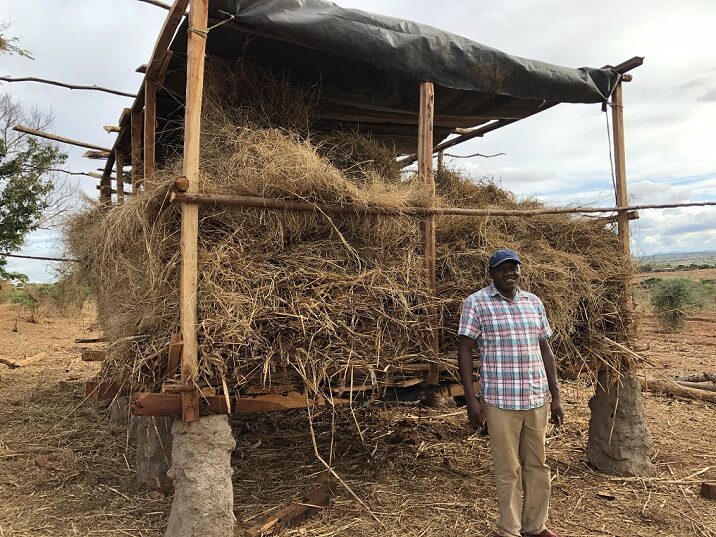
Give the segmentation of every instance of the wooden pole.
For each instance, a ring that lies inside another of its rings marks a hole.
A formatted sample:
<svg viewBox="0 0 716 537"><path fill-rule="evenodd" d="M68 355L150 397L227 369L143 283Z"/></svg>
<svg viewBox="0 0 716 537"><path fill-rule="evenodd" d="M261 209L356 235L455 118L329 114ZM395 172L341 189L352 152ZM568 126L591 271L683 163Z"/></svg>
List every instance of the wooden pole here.
<svg viewBox="0 0 716 537"><path fill-rule="evenodd" d="M93 144L73 139L64 137L36 129L33 129L19 124L12 127L15 131L47 139L94 150L109 153L111 150L107 148Z"/></svg>
<svg viewBox="0 0 716 537"><path fill-rule="evenodd" d="M628 197L626 173L623 110L622 81L617 84L612 96L612 115L615 165L615 196L618 209L617 216L618 237L623 257L630 271L632 266L630 242L630 234L628 212ZM630 279L625 278L624 305L630 325L633 318L634 305Z"/></svg>
<svg viewBox="0 0 716 537"><path fill-rule="evenodd" d="M155 173L156 164L155 149L156 109L156 103L157 85L155 81L149 79L145 79L145 90L144 94L145 98L144 117L144 181L152 181Z"/></svg>
<svg viewBox="0 0 716 537"><path fill-rule="evenodd" d="M87 90L93 90L112 94L122 96L134 98L137 95L130 93L94 85L79 85L39 78L31 77L0 77L0 81L11 82L35 82L62 87L70 89Z"/></svg>
<svg viewBox="0 0 716 537"><path fill-rule="evenodd" d="M183 175L188 179L187 193L195 193L198 189L199 155L200 147L201 112L204 72L204 66L208 17L208 0L192 0L190 6L185 122ZM183 348L181 364L181 379L185 383L195 382L198 367L197 318L197 269L198 217L198 204L181 204L181 254L180 307ZM199 420L199 391L182 392L182 420L186 422Z"/></svg>
<svg viewBox="0 0 716 537"><path fill-rule="evenodd" d="M492 217L504 216L525 217L554 214L576 214L613 213L619 209L615 207L581 207L526 209L512 209L490 208L481 209L450 207L388 207L348 204L340 204L312 203L289 200L259 197L222 194L190 194L181 191L172 193L170 202L175 203L193 203L199 205L229 206L309 212L318 211L358 215L379 214L397 216L424 216L432 214L447 216ZM625 208L629 211L649 209L702 206L716 206L716 202L693 202L691 203L657 204L634 205Z"/></svg>
<svg viewBox="0 0 716 537"><path fill-rule="evenodd" d="M131 115L131 161L132 167L132 192L136 193L142 181L141 165L142 155L142 110L137 111L132 110Z"/></svg>
<svg viewBox="0 0 716 537"><path fill-rule="evenodd" d="M435 189L435 182L433 170L433 131L434 109L434 86L432 82L422 82L420 86L420 103L418 127L418 172L420 180L424 182L430 197L430 207L434 207ZM437 296L436 271L435 214L425 215L423 222L424 238L424 250L426 271L429 293L432 299ZM428 309L428 319L430 331L430 344L435 356L439 355L439 347L437 333L437 312L431 304ZM427 380L429 384L437 384L439 375L437 367L429 369Z"/></svg>
<svg viewBox="0 0 716 537"><path fill-rule="evenodd" d="M112 202L112 197L111 179L109 173L105 172L100 180L99 189L99 197L101 206L106 209L110 207Z"/></svg>
<svg viewBox="0 0 716 537"><path fill-rule="evenodd" d="M116 181L117 203L120 205L124 203L124 181L123 177L124 169L123 171L124 161L124 153L121 148L117 147L115 150Z"/></svg>

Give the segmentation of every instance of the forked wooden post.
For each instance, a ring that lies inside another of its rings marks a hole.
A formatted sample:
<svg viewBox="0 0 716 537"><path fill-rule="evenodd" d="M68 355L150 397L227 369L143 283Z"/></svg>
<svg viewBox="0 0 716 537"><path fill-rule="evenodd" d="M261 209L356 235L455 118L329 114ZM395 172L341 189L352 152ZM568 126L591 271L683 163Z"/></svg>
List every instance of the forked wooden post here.
<svg viewBox="0 0 716 537"><path fill-rule="evenodd" d="M622 84L621 80L617 85L612 95L612 115L615 162L615 189L616 205L619 209L617 215L617 225L619 241L622 254L627 263L631 266L630 234L628 212L628 198L626 174L623 110ZM625 309L629 316L629 322L631 323L634 306L630 278L625 280Z"/></svg>
<svg viewBox="0 0 716 537"><path fill-rule="evenodd" d="M119 205L124 203L124 180L123 171L124 161L124 153L121 148L117 147L115 150L116 181L117 200L117 204Z"/></svg>
<svg viewBox="0 0 716 537"><path fill-rule="evenodd" d="M156 138L155 134L156 128L156 105L157 85L153 80L146 79L144 83L145 90L144 93L145 100L144 107L144 181L152 181L155 172L156 164L156 155L155 146Z"/></svg>
<svg viewBox="0 0 716 537"><path fill-rule="evenodd" d="M208 14L208 0L191 0L188 37L188 53L186 99L183 172L188 181L187 192L195 193L198 189L201 113ZM184 383L194 383L198 368L197 315L197 278L198 204L183 203L181 209L181 263L180 298L181 330L183 342L183 349L181 363L181 378ZM182 392L182 420L186 422L199 420L199 391Z"/></svg>
<svg viewBox="0 0 716 537"><path fill-rule="evenodd" d="M431 198L430 206L434 205L435 189L435 183L433 171L433 133L434 111L434 86L432 82L422 82L420 86L420 103L418 129L418 172L420 180L424 182ZM435 297L437 293L436 282L436 263L435 214L430 214L423 219L425 264L430 296ZM428 317L430 328L430 343L436 358L439 352L438 343L438 326L437 311L431 305L428 310ZM431 384L437 384L439 375L437 365L429 370L427 381Z"/></svg>
<svg viewBox="0 0 716 537"><path fill-rule="evenodd" d="M142 169L142 110L131 110L131 154L132 176L132 194L136 193L141 184L143 172Z"/></svg>

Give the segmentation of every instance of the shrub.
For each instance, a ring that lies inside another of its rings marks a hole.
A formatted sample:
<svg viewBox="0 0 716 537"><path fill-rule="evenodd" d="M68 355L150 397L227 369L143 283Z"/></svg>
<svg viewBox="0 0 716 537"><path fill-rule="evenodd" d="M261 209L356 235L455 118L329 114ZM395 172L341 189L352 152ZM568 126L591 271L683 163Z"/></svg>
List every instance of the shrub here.
<svg viewBox="0 0 716 537"><path fill-rule="evenodd" d="M683 278L677 278L660 281L651 291L651 303L658 319L664 329L671 331L682 329L689 311L695 309L704 307L705 301L700 289L693 281Z"/></svg>

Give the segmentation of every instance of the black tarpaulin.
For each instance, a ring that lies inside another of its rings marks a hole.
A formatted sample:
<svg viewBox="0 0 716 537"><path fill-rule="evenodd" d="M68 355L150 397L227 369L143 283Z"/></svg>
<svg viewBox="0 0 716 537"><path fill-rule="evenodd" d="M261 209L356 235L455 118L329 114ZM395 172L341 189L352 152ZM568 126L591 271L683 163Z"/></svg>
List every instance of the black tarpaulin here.
<svg viewBox="0 0 716 537"><path fill-rule="evenodd" d="M422 24L341 7L324 0L210 0L206 55L238 62L246 59L280 73L290 73L290 80L308 87L320 87L319 120L313 127L319 131L350 130L367 134L393 145L399 153L414 153L416 149L420 81L432 81L435 86L434 144L438 143L460 129L482 126L491 130L532 115L561 102L578 103L602 103L609 97L620 75L612 69L568 68L513 56L454 34ZM174 53L164 87L158 93L159 143L180 146L178 126L184 118L180 103L184 93L188 22L184 19L170 47Z"/></svg>
<svg viewBox="0 0 716 537"><path fill-rule="evenodd" d="M618 79L617 73L610 69L581 68L573 69L510 55L468 39L427 25L353 9L346 9L324 0L228 0L227 7L239 26L270 35L278 39L372 65L382 70L395 72L405 77L431 82L447 88L508 96L516 98L577 103L603 102L608 98Z"/></svg>

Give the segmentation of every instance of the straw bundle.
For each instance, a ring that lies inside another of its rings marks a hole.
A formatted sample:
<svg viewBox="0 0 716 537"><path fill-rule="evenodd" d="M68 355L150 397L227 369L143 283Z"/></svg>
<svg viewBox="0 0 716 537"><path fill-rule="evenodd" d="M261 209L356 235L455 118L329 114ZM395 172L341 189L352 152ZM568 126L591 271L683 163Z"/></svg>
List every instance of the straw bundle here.
<svg viewBox="0 0 716 537"><path fill-rule="evenodd" d="M245 385L274 383L301 378L312 385L372 382L392 367L433 360L449 363L454 357L456 324L462 299L487 283L486 258L495 247L517 248L525 260L525 288L542 296L556 334L556 349L564 362L612 359L599 334L622 338L618 293L627 268L620 263L615 235L596 220L557 215L526 219L438 217L438 297L431 297L426 285L420 220L395 216L307 213L246 208L201 207L200 211L198 316L199 374L206 383L239 392ZM253 84L247 73L231 79L219 64L208 79L203 123L200 191L330 203L349 203L396 207L428 204L425 187L415 178L400 181L390 149L354 133L333 133L311 138L314 93L295 90L286 78L272 79L277 91L266 93L267 75L259 70L249 71L262 82ZM73 254L82 260L82 273L97 296L100 322L111 345L103 369L106 378L156 390L166 376L165 346L171 334L179 330L179 208L166 205L170 182L179 172L169 166L140 194L104 213L94 208L72 220L66 239ZM471 207L536 207L537 201L520 202L494 185L476 183L451 171L437 176L438 204ZM429 348L427 313L430 306L439 309L442 356L434 357Z"/></svg>

